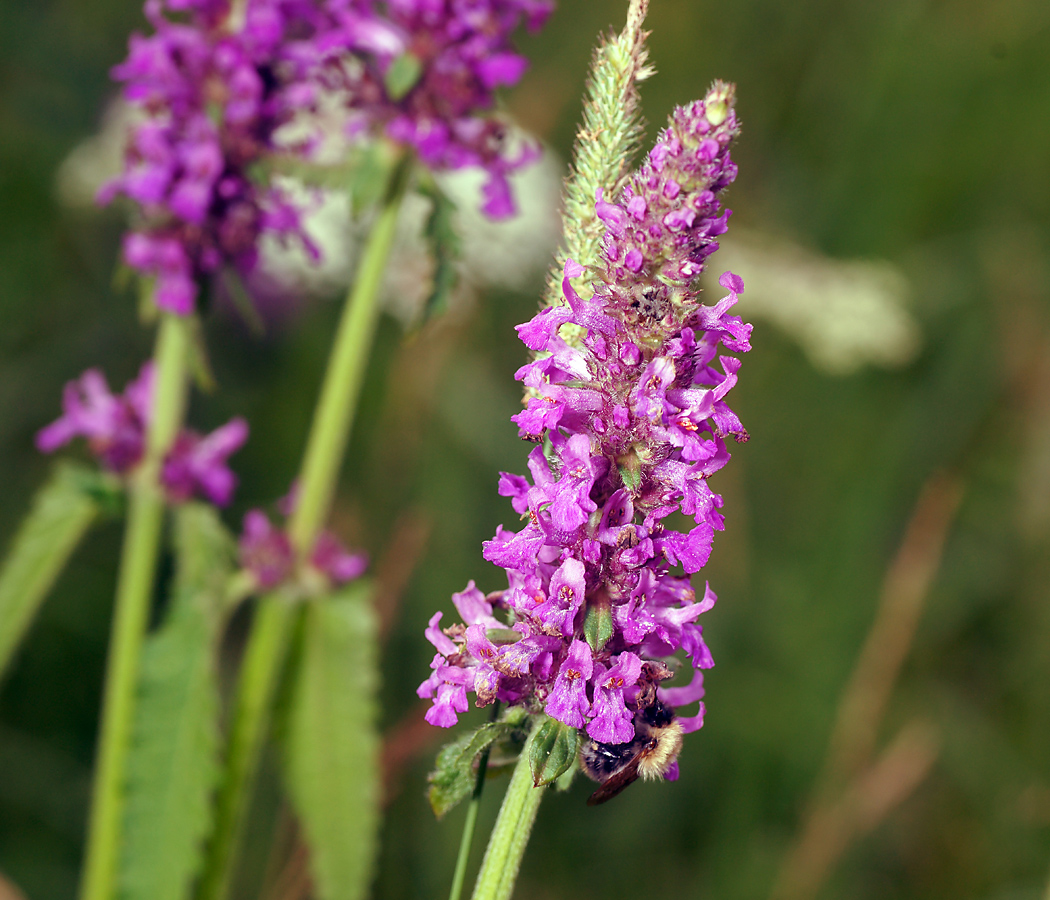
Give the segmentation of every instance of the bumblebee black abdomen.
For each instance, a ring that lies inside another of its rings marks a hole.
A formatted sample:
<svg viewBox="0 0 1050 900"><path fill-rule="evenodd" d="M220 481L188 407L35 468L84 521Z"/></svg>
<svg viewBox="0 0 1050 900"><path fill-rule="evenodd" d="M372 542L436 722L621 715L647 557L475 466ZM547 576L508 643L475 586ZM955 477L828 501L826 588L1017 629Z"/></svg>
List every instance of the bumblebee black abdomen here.
<svg viewBox="0 0 1050 900"><path fill-rule="evenodd" d="M638 720L646 725L651 729L660 729L669 726L675 719L675 715L673 709L662 701L658 700L638 714Z"/></svg>
<svg viewBox="0 0 1050 900"><path fill-rule="evenodd" d="M594 740L586 740L580 752L582 767L588 776L597 781L603 781L621 769L634 758L639 749L639 741L633 741L617 744L602 743Z"/></svg>

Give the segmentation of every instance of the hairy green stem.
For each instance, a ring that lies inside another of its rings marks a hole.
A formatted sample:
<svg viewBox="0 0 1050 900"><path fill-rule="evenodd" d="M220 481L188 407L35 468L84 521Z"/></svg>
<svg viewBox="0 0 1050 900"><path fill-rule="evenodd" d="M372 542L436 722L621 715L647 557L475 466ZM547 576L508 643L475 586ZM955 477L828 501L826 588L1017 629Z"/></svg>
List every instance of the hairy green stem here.
<svg viewBox="0 0 1050 900"><path fill-rule="evenodd" d="M362 386L379 313L379 290L395 235L397 219L411 164L411 158L406 155L395 165L381 209L366 244L356 279L340 322L311 428L300 474L296 504L289 522L289 537L301 557L309 553L329 513Z"/></svg>
<svg viewBox="0 0 1050 900"><path fill-rule="evenodd" d="M161 318L154 357L155 369L151 419L147 430L145 457L132 479L128 514L121 556L104 691L100 733L85 860L80 891L81 900L109 900L115 894L115 882L123 821L125 770L142 645L149 613L166 502L160 480L163 458L171 446L182 422L186 399L189 323L184 318L165 313Z"/></svg>
<svg viewBox="0 0 1050 900"><path fill-rule="evenodd" d="M484 787L491 748L489 744L480 755L475 786L468 806L450 893L449 900L460 900L475 829L477 816ZM497 700L493 705L493 709L490 721L495 722L498 718L501 703Z"/></svg>
<svg viewBox="0 0 1050 900"><path fill-rule="evenodd" d="M473 900L510 900L520 867L542 797L546 789L534 787L530 761L530 746L538 730L534 729L516 765L488 844L475 886Z"/></svg>
<svg viewBox="0 0 1050 900"><path fill-rule="evenodd" d="M307 558L329 514L360 394L379 313L379 290L395 235L398 215L412 161L406 154L394 166L384 199L369 237L353 285L342 314L308 438L298 482L297 499L287 530L300 562ZM224 777L219 794L215 826L197 900L220 900L228 894L241 830L270 719L271 708L298 613L288 597L279 592L261 598L251 630L234 698Z"/></svg>

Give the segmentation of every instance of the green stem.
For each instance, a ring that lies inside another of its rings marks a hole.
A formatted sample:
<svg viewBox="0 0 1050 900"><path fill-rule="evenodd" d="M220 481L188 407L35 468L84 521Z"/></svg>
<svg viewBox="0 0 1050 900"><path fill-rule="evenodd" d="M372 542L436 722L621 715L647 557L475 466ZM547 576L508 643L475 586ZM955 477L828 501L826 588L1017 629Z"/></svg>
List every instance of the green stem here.
<svg viewBox="0 0 1050 900"><path fill-rule="evenodd" d="M379 313L379 290L395 235L398 215L412 160L406 154L395 165L377 218L372 229L340 321L310 431L298 482L296 503L287 530L300 562L308 556L329 514L359 398ZM219 794L215 826L197 900L220 900L228 893L240 835L270 717L270 712L298 614L288 597L278 592L262 597L255 615L235 693L224 777Z"/></svg>
<svg viewBox="0 0 1050 900"><path fill-rule="evenodd" d="M475 786L468 807L450 893L449 900L460 900L472 843L481 796L484 788L491 745L482 752L479 760ZM501 703L497 700L493 705L491 721L495 722L498 718Z"/></svg>
<svg viewBox="0 0 1050 900"><path fill-rule="evenodd" d="M142 644L152 595L166 499L159 481L164 456L173 442L182 421L186 399L187 367L189 340L188 321L173 314L162 315L155 352L155 376L151 418L147 434L144 460L132 478L128 516L124 535L107 666L100 734L85 861L81 886L81 900L109 900L114 893L123 818L125 769Z"/></svg>
<svg viewBox="0 0 1050 900"><path fill-rule="evenodd" d="M307 555L328 516L357 406L379 313L378 294L395 235L397 219L412 160L406 154L396 164L379 214L366 244L356 279L340 322L311 428L300 474L296 504L289 522L289 537L301 557Z"/></svg>
<svg viewBox="0 0 1050 900"><path fill-rule="evenodd" d="M489 842L475 886L473 900L509 900L513 892L518 873L541 800L546 789L534 787L529 757L530 744L538 730L534 729L516 765Z"/></svg>
<svg viewBox="0 0 1050 900"><path fill-rule="evenodd" d="M259 760L263 736L269 720L269 709L286 656L293 625L295 608L287 597L268 595L261 600L252 624L252 630L241 665L235 694L225 770L216 806L215 825L198 893L198 900L212 900L226 895L232 875L233 863L251 786L254 782Z"/></svg>

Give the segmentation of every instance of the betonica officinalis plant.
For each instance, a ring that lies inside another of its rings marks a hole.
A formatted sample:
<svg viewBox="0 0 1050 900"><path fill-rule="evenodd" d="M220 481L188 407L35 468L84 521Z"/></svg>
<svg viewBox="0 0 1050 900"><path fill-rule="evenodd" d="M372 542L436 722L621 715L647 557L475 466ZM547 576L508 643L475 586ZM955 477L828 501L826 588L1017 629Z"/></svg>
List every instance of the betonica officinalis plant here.
<svg viewBox="0 0 1050 900"><path fill-rule="evenodd" d="M528 68L514 41L519 31L541 29L555 9L551 0L145 0L146 31L132 35L126 59L112 70L128 114L121 169L97 194L129 215L119 262L123 282L136 285L141 322L156 333L153 355L122 390L95 367L68 382L52 423L43 416L36 444L43 453L86 449L91 464L60 462L16 537L0 573L0 673L81 539L100 517L121 516L123 532L80 887L80 900L222 900L235 895L240 851L268 739L277 736L283 786L307 850L312 891L323 900L350 900L368 895L378 860L382 765L377 715L379 641L369 560L337 535L331 513L380 317L382 290L406 196L418 192L430 206L422 228L433 272L419 321L441 315L455 286L459 245L454 206L441 185L450 171L481 172L475 206L494 223L518 215L514 178L542 155L539 144L514 127L497 100ZM522 522L485 543L483 557L506 572L507 588L485 594L473 582L452 598L461 622L433 615L424 633L437 652L418 694L431 702L425 721L448 729L473 702L493 710L490 722L446 746L431 777L430 799L438 814L471 797L450 896L462 894L477 810L490 760L514 769L475 887L476 900L510 897L540 799L552 784L565 788L578 770L598 783L590 802L609 801L637 779L674 781L703 722L703 670L713 665L698 618L716 602L713 589L692 586L724 524L721 499L706 483L748 433L727 403L752 329L731 312L744 283L728 272L714 304L702 304L698 281L728 224L723 195L737 175L729 153L739 132L733 86L719 81L677 110L644 156L639 86L650 74L644 26L649 0L631 0L624 29L601 40L594 54L575 155L562 200L563 238L540 312L516 330L530 357L518 372L524 408L514 417L531 477L502 473L497 487ZM311 264L324 252L311 230L311 213L335 190L345 191L363 237L295 471L284 473L285 495L245 513L238 531L220 516L237 491L237 454L250 438L246 416L203 434L186 423L191 390L219 391L209 363L209 321L219 308L255 325L269 247L296 248ZM227 637L235 613L244 624L244 639L232 651Z"/></svg>
<svg viewBox="0 0 1050 900"><path fill-rule="evenodd" d="M442 627L442 612L432 616L425 634L437 652L418 694L434 701L425 718L433 725L451 728L469 704L493 707L493 721L445 748L432 776L431 801L439 815L471 792L477 802L493 745L518 745L518 759L476 883L474 900L509 898L538 806L547 786L570 781L577 768L599 784L589 802L605 803L638 778L677 780L684 736L703 727L703 670L713 665L698 619L717 599L708 585L699 598L689 579L707 564L715 531L723 529L722 502L706 481L729 461L728 440L747 441L748 434L725 400L741 365L735 354L749 351L751 327L731 313L744 282L729 272L719 280L727 295L712 306L701 304L698 280L729 221L721 196L738 174L729 152L739 132L733 86L716 81L703 97L675 110L652 150L632 169L640 134L637 84L649 74L642 22L648 3L632 3L626 28L597 49L572 171L566 186L563 245L543 309L516 330L533 357L515 375L525 388L525 409L513 417L520 437L535 445L527 457L531 479L503 472L498 487L524 522L519 531L502 529L484 545L483 558L505 570L508 588L485 594L472 582L452 599L462 621ZM470 812L451 897L459 898L474 819ZM693 520L684 532L665 521L674 512Z"/></svg>

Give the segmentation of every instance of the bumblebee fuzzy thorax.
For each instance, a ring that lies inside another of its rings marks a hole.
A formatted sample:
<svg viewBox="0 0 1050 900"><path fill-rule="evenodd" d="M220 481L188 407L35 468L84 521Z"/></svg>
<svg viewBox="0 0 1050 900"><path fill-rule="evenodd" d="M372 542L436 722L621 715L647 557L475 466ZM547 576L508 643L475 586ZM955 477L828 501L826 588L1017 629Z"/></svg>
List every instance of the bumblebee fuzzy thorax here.
<svg viewBox="0 0 1050 900"><path fill-rule="evenodd" d="M683 730L680 722L675 718L668 725L658 728L650 728L649 740L641 751L638 766L638 774L644 780L656 780L664 777L672 765L677 759L683 744Z"/></svg>

